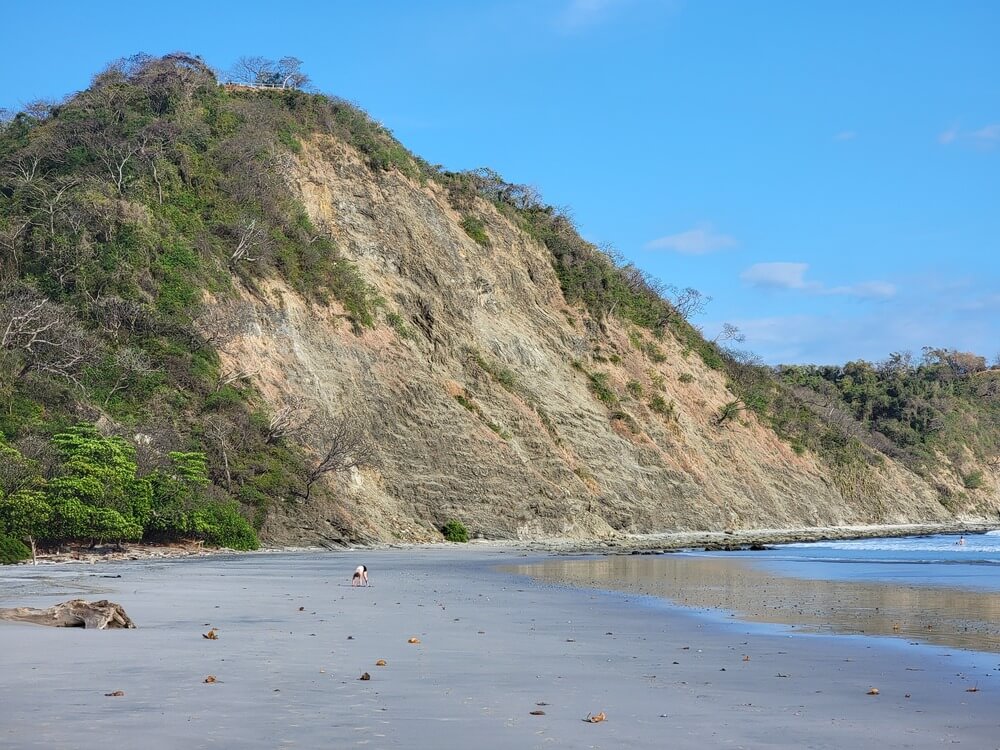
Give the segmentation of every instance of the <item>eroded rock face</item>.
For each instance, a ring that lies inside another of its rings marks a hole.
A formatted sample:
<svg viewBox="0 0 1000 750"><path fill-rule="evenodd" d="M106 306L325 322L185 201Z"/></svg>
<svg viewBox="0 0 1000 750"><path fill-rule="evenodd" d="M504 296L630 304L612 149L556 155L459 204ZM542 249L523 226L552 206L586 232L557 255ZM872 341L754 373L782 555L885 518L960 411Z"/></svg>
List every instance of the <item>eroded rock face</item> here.
<svg viewBox="0 0 1000 750"><path fill-rule="evenodd" d="M24 607L16 608L0 608L0 620L26 622L57 627L77 627L97 629L132 629L136 627L134 623L119 604L105 600L91 602L77 599L64 602L46 609L40 609Z"/></svg>
<svg viewBox="0 0 1000 750"><path fill-rule="evenodd" d="M611 319L600 324L564 301L548 252L484 201L475 208L491 240L488 248L475 243L460 227L461 218L436 184L420 185L395 172L373 173L350 148L330 139L305 144L290 180L317 226L328 232L405 324L406 337L386 323L355 336L338 306L315 307L277 280L246 297L257 323L230 344L223 358L256 364L255 382L273 408L305 405L322 415L361 414L380 448L380 468L339 476L334 502L289 505L274 511L262 531L271 543L296 543L350 538L355 541L440 539L436 528L452 517L464 522L472 534L489 538L606 537L620 532L775 527L943 520L949 516L928 484L890 459L863 478L863 491L843 491L844 482L810 455L799 455L749 413L720 427L715 416L732 397L723 378L672 339L656 342L663 355L655 361L635 343L649 334ZM604 373L618 400L612 407L595 398L588 373Z"/></svg>

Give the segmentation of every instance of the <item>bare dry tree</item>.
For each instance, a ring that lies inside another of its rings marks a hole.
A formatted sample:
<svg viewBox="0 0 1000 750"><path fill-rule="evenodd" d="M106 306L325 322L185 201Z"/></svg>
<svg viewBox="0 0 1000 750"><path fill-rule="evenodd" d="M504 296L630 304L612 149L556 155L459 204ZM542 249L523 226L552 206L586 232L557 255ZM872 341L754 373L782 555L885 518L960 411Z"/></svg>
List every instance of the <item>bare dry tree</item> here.
<svg viewBox="0 0 1000 750"><path fill-rule="evenodd" d="M268 444L272 444L283 438L303 432L313 419L312 414L304 409L289 405L283 405L270 417L265 435L265 439Z"/></svg>
<svg viewBox="0 0 1000 750"><path fill-rule="evenodd" d="M704 312L707 306L713 299L709 296L705 295L698 290L692 287L688 287L680 289L671 286L670 290L672 293L671 303L678 313L685 320L689 322L691 318Z"/></svg>
<svg viewBox="0 0 1000 750"><path fill-rule="evenodd" d="M96 300L93 307L95 315L103 329L116 338L127 340L132 334L152 332L156 327L155 312L149 305L139 301L124 299L115 295L107 295Z"/></svg>
<svg viewBox="0 0 1000 750"><path fill-rule="evenodd" d="M746 337L736 325L727 322L723 324L722 328L718 334L711 341L717 344L724 341L733 341L739 343L746 341Z"/></svg>
<svg viewBox="0 0 1000 750"><path fill-rule="evenodd" d="M228 343L255 330L258 324L256 311L253 305L247 302L232 302L225 304L208 306L204 313L194 321L199 340L202 345L226 351Z"/></svg>
<svg viewBox="0 0 1000 750"><path fill-rule="evenodd" d="M321 426L318 444L319 452L316 460L304 477L304 491L296 494L305 502L309 501L313 487L324 476L363 467L372 466L377 463L377 448L367 429L354 417L342 415L333 419Z"/></svg>
<svg viewBox="0 0 1000 750"><path fill-rule="evenodd" d="M120 349L114 354L113 361L119 374L115 382L109 391L104 401L106 407L115 394L132 386L143 376L155 372L156 368L143 350L136 347L127 346Z"/></svg>
<svg viewBox="0 0 1000 750"><path fill-rule="evenodd" d="M243 56L238 59L234 65L230 73L231 79L235 82L248 85L257 85L261 80L269 74L274 63L269 59L259 56Z"/></svg>
<svg viewBox="0 0 1000 750"><path fill-rule="evenodd" d="M35 153L30 153L19 157L13 161L5 171L7 177L24 185L30 184L36 177L40 177L42 173L41 166L41 157Z"/></svg>
<svg viewBox="0 0 1000 750"><path fill-rule="evenodd" d="M260 372L260 368L250 368L239 364L232 367L227 368L221 371L216 383L215 392L219 392L224 387L243 380L248 380Z"/></svg>
<svg viewBox="0 0 1000 750"><path fill-rule="evenodd" d="M302 61L297 58L291 56L287 56L280 59L277 64L277 75L280 79L281 88L302 88L308 85L310 81L309 77L301 71Z"/></svg>
<svg viewBox="0 0 1000 750"><path fill-rule="evenodd" d="M251 86L261 86L286 89L291 88L303 88L309 84L309 77L301 71L302 61L294 57L286 56L277 61L259 56L245 56L238 59L231 72L231 78L235 82Z"/></svg>
<svg viewBox="0 0 1000 750"><path fill-rule="evenodd" d="M52 180L39 179L33 178L28 182L23 183L30 189L28 203L31 209L45 217L50 240L53 244L56 239L56 228L57 218L70 196L70 190L78 184L78 180L74 178L63 177Z"/></svg>
<svg viewBox="0 0 1000 750"><path fill-rule="evenodd" d="M103 131L98 131L87 135L84 141L106 169L111 181L119 195L123 195L126 184L131 179L130 162L143 151L146 139L141 136L130 138L122 138L115 134L109 134Z"/></svg>
<svg viewBox="0 0 1000 750"><path fill-rule="evenodd" d="M246 262L255 262L261 259L261 251L266 250L268 245L268 235L266 227L258 218L246 215L240 221L234 229L236 244L235 248L231 254L230 259L233 263Z"/></svg>
<svg viewBox="0 0 1000 750"><path fill-rule="evenodd" d="M175 124L162 121L158 121L145 129L142 133L139 140L140 146L139 155L151 174L157 190L157 199L159 204L163 204L163 182L161 178L161 170L168 147L179 137L179 129Z"/></svg>
<svg viewBox="0 0 1000 750"><path fill-rule="evenodd" d="M232 423L221 416L214 416L205 421L205 434L217 450L222 459L227 490L232 492L232 476L230 462L230 455L233 451L238 441L238 437Z"/></svg>
<svg viewBox="0 0 1000 750"><path fill-rule="evenodd" d="M22 252L22 244L21 237L24 232L31 224L30 219L18 216L12 216L0 220L0 284L8 283L20 275Z"/></svg>
<svg viewBox="0 0 1000 750"><path fill-rule="evenodd" d="M94 343L71 317L70 313L49 300L29 286L20 284L0 290L0 349L14 355L20 362L15 365L14 376L19 377L30 371L49 374L66 379L80 387L79 376L84 366L94 359L97 352Z"/></svg>

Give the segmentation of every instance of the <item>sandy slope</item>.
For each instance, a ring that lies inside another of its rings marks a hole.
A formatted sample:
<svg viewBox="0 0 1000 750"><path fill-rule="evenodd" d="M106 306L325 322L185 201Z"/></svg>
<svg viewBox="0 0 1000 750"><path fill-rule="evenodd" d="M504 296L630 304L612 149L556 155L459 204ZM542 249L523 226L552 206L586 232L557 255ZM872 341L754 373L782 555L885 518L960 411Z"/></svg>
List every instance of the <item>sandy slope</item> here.
<svg viewBox="0 0 1000 750"><path fill-rule="evenodd" d="M10 624L0 625L0 746L7 748L106 748L109 744L150 748L242 747L511 748L551 747L652 748L809 748L998 747L996 658L910 646L904 641L788 636L714 622L689 613L614 594L558 588L492 571L492 565L529 559L518 549L445 549L259 555L118 563L93 567L53 565L0 570L0 603L41 606L80 594L119 600L140 627L134 631L98 632ZM360 561L371 569L371 589L350 589L347 578ZM605 710L607 722L587 725L581 718ZM217 642L200 637L212 626L219 628Z"/></svg>

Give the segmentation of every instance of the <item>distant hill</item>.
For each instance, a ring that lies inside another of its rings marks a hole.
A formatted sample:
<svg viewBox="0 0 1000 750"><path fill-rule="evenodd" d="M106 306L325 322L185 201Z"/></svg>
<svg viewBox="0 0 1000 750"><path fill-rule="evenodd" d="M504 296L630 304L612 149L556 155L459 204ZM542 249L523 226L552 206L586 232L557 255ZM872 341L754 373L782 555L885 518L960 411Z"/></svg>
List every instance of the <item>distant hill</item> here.
<svg viewBox="0 0 1000 750"><path fill-rule="evenodd" d="M616 533L993 517L1000 504L1000 372L973 355L929 348L918 363L904 355L835 367L764 367L751 356L705 340L689 320L705 302L696 291L661 283L582 240L571 220L527 187L510 184L491 171L448 173L411 154L384 128L348 102L287 87L223 86L198 57L178 54L121 60L96 76L90 88L56 104L33 104L0 127L0 527L19 542L197 538L250 549L261 539L275 543L437 539L449 520L488 538L599 537Z"/></svg>

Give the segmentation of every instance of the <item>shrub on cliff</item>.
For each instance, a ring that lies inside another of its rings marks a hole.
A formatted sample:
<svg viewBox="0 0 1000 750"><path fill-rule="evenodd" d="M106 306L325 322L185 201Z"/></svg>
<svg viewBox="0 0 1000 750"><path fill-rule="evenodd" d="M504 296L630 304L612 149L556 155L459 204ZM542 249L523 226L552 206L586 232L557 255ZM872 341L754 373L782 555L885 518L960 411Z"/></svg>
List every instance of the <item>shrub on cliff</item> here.
<svg viewBox="0 0 1000 750"><path fill-rule="evenodd" d="M441 530L444 537L447 541L459 543L464 543L468 542L469 538L468 530L463 523L457 520L450 520L443 526Z"/></svg>

